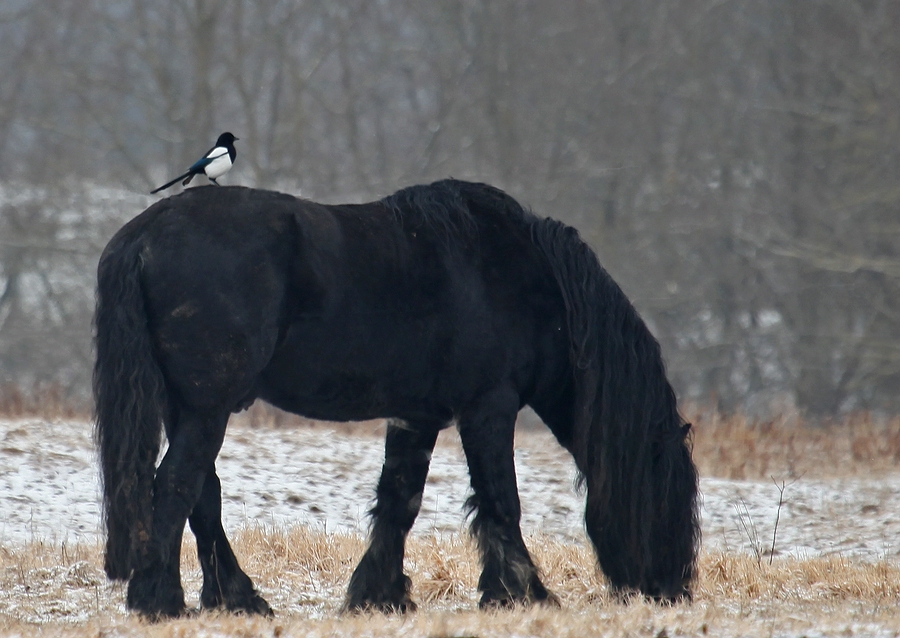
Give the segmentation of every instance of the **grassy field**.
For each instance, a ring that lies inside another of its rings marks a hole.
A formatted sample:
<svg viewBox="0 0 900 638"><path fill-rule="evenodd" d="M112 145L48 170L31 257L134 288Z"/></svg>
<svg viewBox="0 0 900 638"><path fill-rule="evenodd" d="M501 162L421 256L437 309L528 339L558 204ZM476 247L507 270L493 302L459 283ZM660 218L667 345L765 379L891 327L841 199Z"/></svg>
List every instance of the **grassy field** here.
<svg viewBox="0 0 900 638"><path fill-rule="evenodd" d="M635 600L625 603L611 599L587 544L563 542L554 537L531 537L527 540L548 585L562 600L562 609L538 608L486 613L477 611L478 562L468 537L452 534L411 539L406 563L420 611L405 617L375 615L341 616L339 610L350 574L364 548L364 538L317 529L248 527L233 535L236 552L277 615L273 620L204 613L186 619L151 625L125 613L123 588L105 581L98 546L36 542L0 548L0 635L87 636L437 636L674 636L679 635L900 636L900 561L892 554L875 563L839 556L805 559L703 551L694 603L666 607ZM763 422L696 411L687 414L694 424L695 459L703 475L735 479L786 477L896 476L900 471L900 420L881 421L862 414L838 423L812 423L795 417ZM184 583L189 605L196 606L201 580L191 541L187 539L183 558ZM242 417L261 427L291 427L301 422L258 409ZM377 425L331 427L371 432Z"/></svg>
<svg viewBox="0 0 900 638"><path fill-rule="evenodd" d="M406 617L374 615L340 616L339 605L352 569L364 546L361 538L299 528L289 530L247 529L236 536L238 554L250 557L246 566L278 615L272 620L203 613L188 619L151 625L124 613L123 588L107 584L100 568L99 547L68 547L33 544L19 550L0 552L4 599L0 604L0 632L8 635L79 636L398 636L515 636L838 635L896 635L900 630L900 569L896 563L855 563L841 558L761 561L745 555L703 554L694 603L665 607L635 599L625 604L610 599L588 548L532 536L528 542L544 572L545 581L562 600L562 609L537 608L487 613L477 612L477 563L470 543L461 537L413 539L407 562L420 612ZM195 602L200 583L193 548L186 544L184 567L191 576L184 582Z"/></svg>

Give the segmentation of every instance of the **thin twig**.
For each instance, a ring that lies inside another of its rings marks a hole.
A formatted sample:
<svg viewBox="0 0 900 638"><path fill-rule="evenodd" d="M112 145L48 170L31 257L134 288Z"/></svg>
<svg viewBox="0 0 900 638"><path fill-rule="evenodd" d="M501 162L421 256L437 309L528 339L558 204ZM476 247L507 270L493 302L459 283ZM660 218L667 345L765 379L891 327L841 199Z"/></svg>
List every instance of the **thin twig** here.
<svg viewBox="0 0 900 638"><path fill-rule="evenodd" d="M775 478L771 477L779 491L779 500L776 513L776 517L774 526L772 542L768 564L772 565L774 556L778 526L780 518L780 511L784 502L783 498L785 489L785 482L782 480L780 487Z"/></svg>

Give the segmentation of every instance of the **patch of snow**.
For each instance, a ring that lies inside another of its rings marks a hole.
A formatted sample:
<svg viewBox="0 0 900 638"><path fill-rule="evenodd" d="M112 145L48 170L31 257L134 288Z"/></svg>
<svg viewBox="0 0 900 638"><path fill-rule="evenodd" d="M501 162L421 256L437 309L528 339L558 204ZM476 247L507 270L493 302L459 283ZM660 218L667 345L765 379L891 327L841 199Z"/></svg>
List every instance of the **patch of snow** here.
<svg viewBox="0 0 900 638"><path fill-rule="evenodd" d="M249 523L311 526L327 530L366 532L383 456L383 440L376 434L349 434L337 428L256 429L236 424L230 427L217 463L223 490L223 517L226 528L232 531ZM874 561L897 556L900 518L895 506L900 498L900 475L878 478L802 479L785 485L783 505L778 513L779 489L772 481L739 481L711 478L701 479L703 536L706 549L768 553L779 515L775 549L777 555L816 556L838 553ZM37 539L57 541L94 541L102 534L98 476L90 424L79 422L49 422L38 420L0 421L0 544L18 544ZM575 464L549 433L525 431L517 434L515 455L524 534L542 533L577 542L587 542L583 529L584 498L574 490ZM464 503L470 492L466 463L455 431L445 431L435 450L420 512L413 534L458 533L466 529Z"/></svg>

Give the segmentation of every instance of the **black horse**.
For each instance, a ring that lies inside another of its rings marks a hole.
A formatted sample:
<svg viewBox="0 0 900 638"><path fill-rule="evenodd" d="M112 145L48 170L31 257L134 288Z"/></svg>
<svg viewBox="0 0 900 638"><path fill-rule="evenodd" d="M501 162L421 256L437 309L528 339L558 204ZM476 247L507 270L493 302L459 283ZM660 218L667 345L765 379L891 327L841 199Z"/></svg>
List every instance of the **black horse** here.
<svg viewBox="0 0 900 638"><path fill-rule="evenodd" d="M158 202L123 227L107 245L98 267L94 387L107 536L105 568L109 578L128 580L127 605L149 617L174 616L186 611L178 564L185 521L194 532L203 573L202 607L267 614L272 611L239 566L222 528L220 482L214 467L230 415L260 398L291 412L331 421L389 418L382 474L378 486L369 546L350 581L346 609L415 610L403 564L405 539L418 513L433 447L440 429L456 424L471 473L473 527L484 567L478 584L482 607L556 600L544 585L522 539L513 452L514 425L519 409L529 404L573 456L586 490L586 528L613 591L670 600L689 597L698 548L697 477L688 439L689 426L679 415L658 344L628 300L572 227L532 215L502 191L486 185L449 180L405 189L378 202L359 205L322 205L283 194L237 187L197 188ZM157 469L163 426L170 446Z"/></svg>

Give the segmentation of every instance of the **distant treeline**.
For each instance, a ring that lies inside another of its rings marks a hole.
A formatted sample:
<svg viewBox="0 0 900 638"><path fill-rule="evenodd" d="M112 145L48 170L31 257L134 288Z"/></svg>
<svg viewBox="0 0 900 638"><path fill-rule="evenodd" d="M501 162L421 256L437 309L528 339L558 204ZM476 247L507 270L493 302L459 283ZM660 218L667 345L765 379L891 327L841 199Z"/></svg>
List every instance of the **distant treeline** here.
<svg viewBox="0 0 900 638"><path fill-rule="evenodd" d="M702 0L585 0L567 3L502 0L275 1L203 0L22 3L0 0L0 385L58 387L64 396L88 397L92 290L97 255L115 228L154 200L141 194L182 170L225 129L239 136L237 166L222 182L281 189L326 201L358 201L388 194L403 186L449 176L492 182L536 210L576 225L660 337L675 385L684 399L760 414L795 407L818 415L861 410L900 413L900 93L900 4L894 0L763 0L751 3Z"/></svg>

